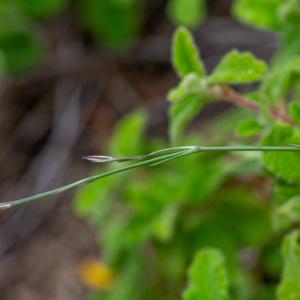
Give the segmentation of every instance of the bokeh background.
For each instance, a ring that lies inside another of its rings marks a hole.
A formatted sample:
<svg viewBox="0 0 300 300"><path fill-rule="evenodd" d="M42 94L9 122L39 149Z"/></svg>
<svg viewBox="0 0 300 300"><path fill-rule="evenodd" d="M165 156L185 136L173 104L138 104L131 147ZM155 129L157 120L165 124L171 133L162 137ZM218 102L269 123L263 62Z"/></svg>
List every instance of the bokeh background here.
<svg viewBox="0 0 300 300"><path fill-rule="evenodd" d="M164 0L123 1L112 0L0 0L0 155L1 173L0 188L1 200L5 201L40 192L88 175L92 165L80 158L85 154L103 153L116 121L137 107L144 107L150 114L149 134L155 136L167 136L167 108L166 93L177 81L176 76L170 65L170 43L172 34L179 20L170 11L170 4ZM84 258L98 254L95 233L86 223L72 212L73 192L31 205L0 214L0 300L83 300L88 291L78 276L78 267ZM258 57L269 59L276 49L276 39L272 34L250 28L234 21L230 16L231 0L208 0L206 18L198 25L197 20L191 23L197 44L201 46L202 55L208 69L212 68L224 53L233 48L253 51ZM207 122L230 106L223 104L215 104L204 109L194 126Z"/></svg>

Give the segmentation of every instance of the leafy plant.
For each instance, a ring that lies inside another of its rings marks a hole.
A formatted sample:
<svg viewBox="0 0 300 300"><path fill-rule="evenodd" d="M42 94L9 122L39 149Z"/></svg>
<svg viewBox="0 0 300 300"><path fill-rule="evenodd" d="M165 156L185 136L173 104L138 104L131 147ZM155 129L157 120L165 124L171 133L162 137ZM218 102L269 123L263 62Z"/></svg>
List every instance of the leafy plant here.
<svg viewBox="0 0 300 300"><path fill-rule="evenodd" d="M128 269L127 253L139 252L135 259L143 265L141 274L148 274L141 285L148 286L152 292L136 286L135 290L139 298L176 299L185 281L184 271L190 259L200 248L210 246L220 250L211 250L203 248L197 256L190 273L190 282L184 294L184 299L274 299L276 292L279 300L298 299L300 294L296 285L298 268L298 232L294 232L285 238L283 244L283 262L280 258L278 237L299 221L299 175L297 170L299 155L295 152L276 153L267 151L262 156L241 156L232 163L223 153L218 153L209 158L193 157L180 160L175 165L158 167L158 171L137 171L139 175L123 179L111 186L111 194L101 198L94 197L94 203L111 203L106 216L99 216L93 204L86 211L84 204L91 187L86 187L75 201L78 214L88 217L101 234L100 243L103 250L103 258L116 270ZM250 53L244 53L234 50L224 56L211 74L207 74L199 52L188 30L182 27L177 30L174 36L172 48L173 65L180 79L178 86L172 89L168 96L170 103L170 136L173 143L188 144L185 129L207 103L222 100L253 111L246 120L242 117L234 123L240 137L260 141L258 149L265 150L264 146L277 146L294 147L299 143L298 84L297 65L298 55L296 35L293 40L286 41L288 31L296 33L297 27L291 21L293 17L288 17L295 2L269 3L264 10L259 2L237 1L234 11L240 19L280 31L281 46L270 67ZM244 174L253 178L260 175L264 167L274 178L264 177L265 182L273 183L273 191L258 197L248 185L230 185ZM236 258L246 247L254 247L258 253L253 269L247 272L242 264ZM209 138L206 134L200 139L212 144L229 139L236 142L230 135L212 130ZM228 85L252 83L262 81L251 94L243 95ZM113 292L95 294L96 299L115 299ZM229 285L221 251L223 252L231 280ZM285 266L282 277L277 289L276 284L280 275L281 265ZM282 11L278 20L268 15ZM265 277L278 279L270 284L264 281ZM248 16L243 8L251 5ZM230 123L231 116L227 116L223 122ZM257 271L261 274L258 280L254 275ZM285 108L291 98L290 109ZM179 287L169 290L168 286ZM210 137L218 136L219 140ZM177 182L177 174L181 175Z"/></svg>
<svg viewBox="0 0 300 300"><path fill-rule="evenodd" d="M0 208L5 209L44 198L73 188L88 183L76 196L74 207L77 214L85 218L97 230L103 259L117 277L110 290L96 290L90 299L122 300L131 299L178 299L182 294L183 300L272 299L276 297L280 300L300 299L299 280L300 268L299 261L299 208L300 178L298 168L300 164L299 101L299 73L298 66L300 50L299 36L300 28L296 21L299 11L299 2L295 0L262 2L238 0L232 12L242 21L278 31L281 43L278 51L269 67L262 60L247 52L231 51L222 58L210 75L206 70L204 62L190 32L184 27L177 28L172 43L172 61L180 82L168 94L170 105L169 115L170 119L169 134L174 147L169 148L166 140L145 138L148 115L142 111L133 112L120 122L116 129L108 152L115 156L87 156L88 160L101 163L121 163L125 165L116 169L107 164L103 172L60 188L34 196L1 204ZM204 106L217 101L225 101L240 108L202 127L200 134L187 134L186 129ZM254 83L252 93L239 92L243 86ZM244 141L259 146L243 146ZM186 279L186 271L192 260L192 265ZM130 176L125 176L123 171L132 170ZM176 163L166 163L176 159ZM227 152L240 152L233 155Z"/></svg>

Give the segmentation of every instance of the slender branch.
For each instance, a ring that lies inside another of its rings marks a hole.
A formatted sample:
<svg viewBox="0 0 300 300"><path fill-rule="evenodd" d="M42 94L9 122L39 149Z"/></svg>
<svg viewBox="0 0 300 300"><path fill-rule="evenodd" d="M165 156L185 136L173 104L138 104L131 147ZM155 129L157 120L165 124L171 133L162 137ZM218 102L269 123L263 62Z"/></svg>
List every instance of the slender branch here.
<svg viewBox="0 0 300 300"><path fill-rule="evenodd" d="M259 112L261 111L261 107L258 103L254 102L238 93L230 87L228 86L223 86L222 89L222 95L223 99L227 101L236 105L245 107L254 111ZM285 111L275 109L271 109L270 112L272 116L275 120L278 120L289 124L293 126L296 126L296 124L288 115Z"/></svg>
<svg viewBox="0 0 300 300"><path fill-rule="evenodd" d="M159 164L163 158L163 163L167 159L169 160L174 159L183 155L187 155L189 150L183 150L185 151L177 152L158 157L147 159L146 160L147 156L145 156L145 160L141 162L133 164L117 169L112 170L96 175L85 178L66 185L49 191L31 196L16 200L12 201L4 202L0 203L0 210L4 210L36 201L59 194L95 181L100 179L106 177L132 169L143 166L155 164ZM137 157L132 157L132 160L137 160Z"/></svg>
<svg viewBox="0 0 300 300"><path fill-rule="evenodd" d="M116 158L104 156L88 156L84 158L96 162L104 163L107 162L122 162L127 161L136 162L131 164L96 175L85 178L58 188L42 193L17 200L0 203L0 210L4 210L29 203L47 198L58 194L84 185L109 176L143 166L154 166L181 157L197 153L208 152L221 152L244 151L276 151L300 152L300 145L287 145L285 146L229 146L217 147L195 146L186 146L163 149L145 155L120 158Z"/></svg>

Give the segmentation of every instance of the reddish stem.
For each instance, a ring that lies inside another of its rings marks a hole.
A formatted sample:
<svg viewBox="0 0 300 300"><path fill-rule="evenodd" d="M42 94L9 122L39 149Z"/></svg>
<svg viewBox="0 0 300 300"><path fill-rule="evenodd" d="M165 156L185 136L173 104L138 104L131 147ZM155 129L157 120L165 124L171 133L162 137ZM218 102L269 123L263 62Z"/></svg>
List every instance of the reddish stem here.
<svg viewBox="0 0 300 300"><path fill-rule="evenodd" d="M227 86L223 86L222 89L222 98L227 101L236 105L245 107L254 111L259 112L261 111L261 107L258 103L254 102L239 94L231 88ZM291 119L285 111L286 110L272 109L271 108L270 112L273 118L280 121L287 123L293 126L296 126L295 122Z"/></svg>

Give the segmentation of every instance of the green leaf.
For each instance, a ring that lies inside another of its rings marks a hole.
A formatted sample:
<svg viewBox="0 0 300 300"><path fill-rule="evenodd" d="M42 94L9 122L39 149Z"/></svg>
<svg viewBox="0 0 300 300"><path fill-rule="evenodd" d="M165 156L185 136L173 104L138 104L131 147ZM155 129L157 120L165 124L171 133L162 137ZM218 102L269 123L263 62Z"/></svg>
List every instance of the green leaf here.
<svg viewBox="0 0 300 300"><path fill-rule="evenodd" d="M300 186L296 185L287 184L287 183L283 181L280 181L275 183L273 191L274 197L273 197L277 204L281 205L285 203L296 195L300 194Z"/></svg>
<svg viewBox="0 0 300 300"><path fill-rule="evenodd" d="M179 208L177 204L172 206L171 205L166 208L153 220L152 227L152 232L154 236L155 237L159 240L163 242L167 242L174 236L176 217L177 217Z"/></svg>
<svg viewBox="0 0 300 300"><path fill-rule="evenodd" d="M15 2L6 1L4 2L0 2L0 48L5 60L7 72L17 74L28 70L41 62L43 51L42 43L33 25L21 13Z"/></svg>
<svg viewBox="0 0 300 300"><path fill-rule="evenodd" d="M296 101L298 102L293 102L290 106L290 114L293 120L299 125L300 125L300 102Z"/></svg>
<svg viewBox="0 0 300 300"><path fill-rule="evenodd" d="M213 72L209 77L209 82L213 84L225 83L230 84L237 84L254 82L262 79L266 75L267 71L267 66L264 61L258 59L249 52L244 52L242 53L236 50L233 50L224 56Z"/></svg>
<svg viewBox="0 0 300 300"><path fill-rule="evenodd" d="M123 50L128 45L134 41L140 28L141 22L141 1L134 0L130 1L125 1L107 0L103 1L95 0L79 0L78 5L78 12L84 25L92 34L98 40L105 43L106 46L118 51Z"/></svg>
<svg viewBox="0 0 300 300"><path fill-rule="evenodd" d="M299 27L300 9L300 1L298 0L285 0L281 6L279 10L279 14L282 20L285 24L285 26L292 26Z"/></svg>
<svg viewBox="0 0 300 300"><path fill-rule="evenodd" d="M24 12L34 17L35 18L42 19L46 19L50 17L54 16L59 13L66 7L67 1L65 0L41 0L43 1L37 0L18 0L22 9L24 10Z"/></svg>
<svg viewBox="0 0 300 300"><path fill-rule="evenodd" d="M247 137L255 135L259 133L263 128L264 127L260 124L254 119L248 119L250 120L246 120L239 123L236 130L238 135L242 137Z"/></svg>
<svg viewBox="0 0 300 300"><path fill-rule="evenodd" d="M207 86L206 81L201 78L194 73L190 73L184 77L178 86L170 90L167 97L169 101L178 101L185 97L189 95L195 94L202 93L207 91Z"/></svg>
<svg viewBox="0 0 300 300"><path fill-rule="evenodd" d="M298 167L300 164L300 157L299 153L286 152L282 153L270 152L264 152L264 161L267 168L277 176L291 183L300 183L300 173ZM272 130L264 139L262 143L264 145L272 146L273 145L300 144L300 135L298 131L290 126L288 125L278 124L273 126Z"/></svg>
<svg viewBox="0 0 300 300"><path fill-rule="evenodd" d="M299 231L294 231L285 237L282 247L282 253L284 262L284 266L283 273L277 292L278 292L278 296L280 300L300 300L300 284L299 286L300 278L300 256L299 235Z"/></svg>
<svg viewBox="0 0 300 300"><path fill-rule="evenodd" d="M29 31L18 28L13 29L15 30L0 31L0 48L5 58L6 63L8 72L16 74L26 71L37 65L41 62L42 56L43 51L39 39L33 34Z"/></svg>
<svg viewBox="0 0 300 300"><path fill-rule="evenodd" d="M204 65L202 61L197 47L190 32L186 28L181 26L176 31L173 38L172 47L172 60L173 66L177 72L180 77L184 77L190 73L194 73L201 77L205 76L206 73Z"/></svg>
<svg viewBox="0 0 300 300"><path fill-rule="evenodd" d="M285 203L275 209L274 218L276 229L285 229L292 225L292 224L300 221L300 196L294 196Z"/></svg>
<svg viewBox="0 0 300 300"><path fill-rule="evenodd" d="M276 65L268 75L264 81L261 90L261 94L266 94L266 100L270 103L275 104L283 101L286 97L288 93L291 93L298 89L299 84L300 80L300 55L292 56L288 55L288 58L279 61Z"/></svg>
<svg viewBox="0 0 300 300"><path fill-rule="evenodd" d="M184 25L190 27L195 27L201 22L205 15L205 0L170 0L168 6L168 12L170 17L173 21L175 23L180 25Z"/></svg>
<svg viewBox="0 0 300 300"><path fill-rule="evenodd" d="M108 151L114 155L123 156L138 154L144 153L144 135L145 129L148 119L147 114L142 110L138 110L131 113L126 116L117 124L112 138L110 142L110 151Z"/></svg>
<svg viewBox="0 0 300 300"><path fill-rule="evenodd" d="M103 180L94 182L86 186L79 191L76 195L74 201L74 210L79 216L88 218L89 222L93 224L98 224L102 223L105 219L111 208L111 203L113 192L117 189L118 185L124 177L122 176L111 177L103 178Z"/></svg>
<svg viewBox="0 0 300 300"><path fill-rule="evenodd" d="M238 20L256 27L264 28L273 30L277 30L281 28L281 22L279 17L278 12L280 5L286 0L236 0L233 9L233 14Z"/></svg>
<svg viewBox="0 0 300 300"><path fill-rule="evenodd" d="M206 96L203 94L198 94L196 95L189 95L181 100L174 103L171 107L169 113L170 121L169 134L173 143L175 143L182 138L182 133L183 135L184 130L188 124L193 118L197 116L200 110L206 102Z"/></svg>
<svg viewBox="0 0 300 300"><path fill-rule="evenodd" d="M0 51L0 79L2 75L6 73L6 61L4 56L1 50Z"/></svg>
<svg viewBox="0 0 300 300"><path fill-rule="evenodd" d="M197 253L191 267L189 271L189 283L187 288L184 293L183 300L229 300L228 287L228 283L227 274L225 269L225 265L223 256L221 252L215 249L206 248L202 250Z"/></svg>

